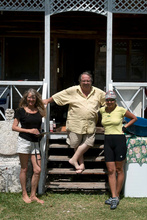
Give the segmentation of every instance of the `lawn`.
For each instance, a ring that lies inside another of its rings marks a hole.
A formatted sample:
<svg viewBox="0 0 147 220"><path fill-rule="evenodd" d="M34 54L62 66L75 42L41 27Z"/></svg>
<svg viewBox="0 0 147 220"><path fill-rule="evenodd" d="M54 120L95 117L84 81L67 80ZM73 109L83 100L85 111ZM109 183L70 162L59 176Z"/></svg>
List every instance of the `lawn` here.
<svg viewBox="0 0 147 220"><path fill-rule="evenodd" d="M111 219L128 220L136 219L145 220L147 219L147 198L122 198L118 207L114 210L110 210L110 206L104 204L105 199L109 198L107 194L99 194L69 193L52 193L48 192L45 194L39 197L46 202L42 205L35 202L28 204L24 203L21 197L21 193L0 193L0 219L3 220L9 219L12 220L69 220L102 220L106 219L111 220Z"/></svg>

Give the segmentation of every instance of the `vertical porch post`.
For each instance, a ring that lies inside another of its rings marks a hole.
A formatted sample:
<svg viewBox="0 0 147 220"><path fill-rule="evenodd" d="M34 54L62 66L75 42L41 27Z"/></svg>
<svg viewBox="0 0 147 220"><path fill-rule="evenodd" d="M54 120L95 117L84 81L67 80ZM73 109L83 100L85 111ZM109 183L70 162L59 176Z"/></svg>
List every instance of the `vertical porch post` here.
<svg viewBox="0 0 147 220"><path fill-rule="evenodd" d="M113 19L112 12L112 0L108 0L108 4L107 21L107 50L106 67L106 91L110 90L111 88L112 90L112 17Z"/></svg>
<svg viewBox="0 0 147 220"><path fill-rule="evenodd" d="M50 0L45 0L45 46L44 44L45 50L45 83L47 83L48 87L48 97L50 97ZM49 107L48 110L48 117L50 112L49 111Z"/></svg>
<svg viewBox="0 0 147 220"><path fill-rule="evenodd" d="M45 0L45 43L44 47L45 57L45 62L44 66L45 70L45 75L44 82L47 86L47 96L50 97L50 0ZM43 194L45 190L46 175L47 159L47 141L46 137L43 137L40 144L41 148L41 173L38 188L38 192L39 194ZM47 116L44 122L45 124L44 129L45 127L46 131L49 131L49 123L50 111L50 107L48 104L47 109Z"/></svg>

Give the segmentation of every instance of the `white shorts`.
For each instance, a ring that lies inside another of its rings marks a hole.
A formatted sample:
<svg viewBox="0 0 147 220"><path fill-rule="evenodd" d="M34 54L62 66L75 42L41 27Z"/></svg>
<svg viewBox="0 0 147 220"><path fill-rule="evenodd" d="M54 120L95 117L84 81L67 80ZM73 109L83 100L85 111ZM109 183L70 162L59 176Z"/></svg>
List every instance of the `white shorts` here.
<svg viewBox="0 0 147 220"><path fill-rule="evenodd" d="M37 142L32 142L22 138L19 136L18 135L17 149L17 153L28 154L35 154L35 150L37 155L38 154L40 153L39 147L39 143Z"/></svg>
<svg viewBox="0 0 147 220"><path fill-rule="evenodd" d="M66 139L67 144L71 146L73 148L77 148L78 146L83 144L84 143L88 146L93 147L95 139L95 133L93 134L79 134L72 132L67 132L67 141Z"/></svg>

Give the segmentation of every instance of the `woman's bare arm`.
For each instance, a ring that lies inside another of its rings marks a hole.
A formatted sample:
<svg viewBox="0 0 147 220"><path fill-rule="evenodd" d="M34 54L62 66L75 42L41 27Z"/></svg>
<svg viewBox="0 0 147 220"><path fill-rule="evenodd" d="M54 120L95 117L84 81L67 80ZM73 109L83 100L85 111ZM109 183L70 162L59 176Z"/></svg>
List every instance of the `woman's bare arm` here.
<svg viewBox="0 0 147 220"><path fill-rule="evenodd" d="M22 128L19 126L19 120L15 118L12 126L12 130L15 131L20 132L29 133L33 134L38 135L40 134L39 130L35 128L30 129Z"/></svg>
<svg viewBox="0 0 147 220"><path fill-rule="evenodd" d="M128 123L123 126L126 128L130 126L137 121L137 117L133 114L127 110L125 114L125 117L129 118L130 119L131 119Z"/></svg>

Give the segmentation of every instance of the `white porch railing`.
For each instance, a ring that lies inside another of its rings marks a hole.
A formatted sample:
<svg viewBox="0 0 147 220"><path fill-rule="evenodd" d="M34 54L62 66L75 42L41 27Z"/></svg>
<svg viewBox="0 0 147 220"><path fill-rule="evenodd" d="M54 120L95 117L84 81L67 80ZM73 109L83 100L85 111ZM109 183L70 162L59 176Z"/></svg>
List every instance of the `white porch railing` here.
<svg viewBox="0 0 147 220"><path fill-rule="evenodd" d="M18 94L21 99L22 95L21 89L25 88L24 87L29 89L31 87L35 87L37 91L41 91L40 90L43 86L44 81L0 81L0 88L3 88L0 91L0 99L6 96L4 95L9 92L8 91L9 89L10 104L10 108L13 109L14 100L13 95L13 90L15 90L17 94ZM5 120L5 116L1 110L0 109L0 114ZM0 106L1 108L1 104ZM24 93L24 90L23 91Z"/></svg>
<svg viewBox="0 0 147 220"><path fill-rule="evenodd" d="M117 95L117 101L118 105L122 106L126 108L137 116L142 117L144 117L144 112L147 107L147 98L145 92L145 88L147 88L147 82L143 83L128 83L124 82L120 83L116 82L111 82L113 83L109 84L109 88L110 90L114 89Z"/></svg>

